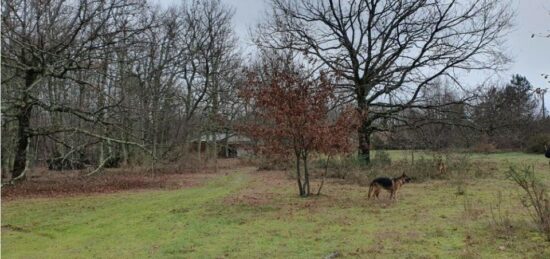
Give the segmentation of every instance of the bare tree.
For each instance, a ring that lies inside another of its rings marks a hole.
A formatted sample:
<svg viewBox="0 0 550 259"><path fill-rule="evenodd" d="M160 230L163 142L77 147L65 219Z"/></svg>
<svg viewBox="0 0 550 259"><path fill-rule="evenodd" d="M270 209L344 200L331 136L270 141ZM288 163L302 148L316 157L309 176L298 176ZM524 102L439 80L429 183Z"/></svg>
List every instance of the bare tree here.
<svg viewBox="0 0 550 259"><path fill-rule="evenodd" d="M430 88L430 82L440 77L449 77L457 86L461 85L456 73L462 70L494 69L500 67L506 60L498 50L500 41L509 27L512 15L505 1L493 0L474 0L470 1L442 0L331 0L313 1L271 0L273 11L270 19L258 27L257 43L262 48L291 49L301 53L300 59L309 62L313 68L329 69L344 79L338 87L345 96L356 103L356 107L362 112L368 111L359 130L359 152L368 162L370 158L370 136L373 132L385 130L384 125L376 122L393 117L410 108L422 108L426 106L419 94L423 88Z"/></svg>
<svg viewBox="0 0 550 259"><path fill-rule="evenodd" d="M124 88L129 89L124 105L132 106L124 116L131 114L135 116L135 120L127 120L127 126L141 138L144 145L160 158L176 160L187 152L190 137L196 136L199 130L214 132L218 127L213 124L220 118L214 110L219 110L230 100L223 97L234 89L241 61L236 48L236 40L231 25L233 10L217 0L190 1L167 9L155 8L144 14L141 20L143 24L152 24L137 37L141 44L138 49L128 54L133 57L130 66L130 77L137 81L132 85Z"/></svg>
<svg viewBox="0 0 550 259"><path fill-rule="evenodd" d="M203 131L209 135L215 156L218 151L216 134L224 130L223 123L228 118L222 112L234 99L226 99L234 90L235 77L239 71L241 60L237 52L236 37L231 25L231 20L234 14L234 10L224 5L218 0L193 1L190 5L183 7L182 14L186 22L187 30L191 32L190 36L185 39L183 47L187 52L186 61L182 76L184 80L181 100L184 104L185 118L188 122L201 107L204 117L198 131Z"/></svg>
<svg viewBox="0 0 550 259"><path fill-rule="evenodd" d="M13 180L24 178L28 160L29 141L31 137L51 135L60 132L72 132L113 142L125 142L104 135L102 131L96 132L78 127L47 127L43 125L33 125L32 114L40 110L50 112L69 114L79 120L94 124L107 125L106 117L101 115L112 105L107 102L99 102L87 107L78 107L65 103L52 102L43 96L47 81L53 78L67 80L74 88L83 90L89 94L94 92L103 99L110 93L103 88L109 79L104 76L111 56L107 55L120 39L123 34L127 36L139 32L140 28L135 27L136 16L144 10L145 2L137 0L80 0L76 1L58 0L43 1L33 0L9 0L2 3L2 87L7 96L3 95L2 112L7 119L13 121L16 128L13 165L11 171ZM103 85L98 85L93 75L100 80Z"/></svg>
<svg viewBox="0 0 550 259"><path fill-rule="evenodd" d="M5 139L2 148L2 172L11 171L12 180L23 179L27 168L38 158L45 160L52 169L59 170L81 168L78 159L99 165L91 174L102 168L134 162L142 164L142 150L154 157L172 160L181 159L181 151L187 152L190 137L202 130L210 135L222 131L229 133L232 129L232 121L240 115L240 101L236 96L236 88L244 79L241 68L242 61L237 49L236 38L231 23L234 11L219 0L201 0L184 2L167 8L148 6L146 0L52 0L48 1L28 0L9 0L2 4L2 133Z"/></svg>

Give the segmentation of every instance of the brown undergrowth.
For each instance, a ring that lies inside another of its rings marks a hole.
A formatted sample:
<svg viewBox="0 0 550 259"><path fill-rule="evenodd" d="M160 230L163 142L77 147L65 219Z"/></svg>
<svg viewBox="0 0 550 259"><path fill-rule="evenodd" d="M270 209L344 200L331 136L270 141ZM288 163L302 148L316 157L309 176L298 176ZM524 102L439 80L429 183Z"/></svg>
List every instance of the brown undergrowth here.
<svg viewBox="0 0 550 259"><path fill-rule="evenodd" d="M147 167L132 167L112 169L107 169L102 172L92 176L86 176L87 172L83 171L50 171L45 168L35 168L29 172L27 179L14 185L6 185L2 186L1 194L3 200L11 200L23 198L48 197L61 197L88 194L111 193L130 190L149 189L176 189L196 186L213 177L225 174L230 170L242 166L240 162L235 159L220 159L216 165L212 162L204 166L200 171L177 164L166 166L157 166L154 171Z"/></svg>

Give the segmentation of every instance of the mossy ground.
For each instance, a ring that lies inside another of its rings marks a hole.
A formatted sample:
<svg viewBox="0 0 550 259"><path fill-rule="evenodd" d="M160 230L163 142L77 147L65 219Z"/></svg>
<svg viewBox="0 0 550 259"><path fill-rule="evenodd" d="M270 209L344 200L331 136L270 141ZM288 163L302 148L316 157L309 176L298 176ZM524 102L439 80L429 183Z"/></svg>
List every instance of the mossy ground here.
<svg viewBox="0 0 550 259"><path fill-rule="evenodd" d="M397 202L388 201L386 193L379 201L366 200L367 187L343 183L333 180L327 182L321 195L308 198L298 198L295 182L279 171L258 172L248 168L235 169L228 174L209 181L202 186L175 190L139 191L65 198L21 199L2 203L2 255L6 258L141 258L149 257L166 258L320 258L335 252L345 257L374 258L457 258L495 258L550 257L550 245L536 229L522 205L518 188L504 178L503 173L509 163L535 164L538 175L546 182L550 184L550 170L547 159L540 155L530 155L519 153L504 153L493 155L472 155L472 159L486 161L496 173L491 178L460 180L433 180L405 185ZM408 154L391 151L392 159L400 159Z"/></svg>

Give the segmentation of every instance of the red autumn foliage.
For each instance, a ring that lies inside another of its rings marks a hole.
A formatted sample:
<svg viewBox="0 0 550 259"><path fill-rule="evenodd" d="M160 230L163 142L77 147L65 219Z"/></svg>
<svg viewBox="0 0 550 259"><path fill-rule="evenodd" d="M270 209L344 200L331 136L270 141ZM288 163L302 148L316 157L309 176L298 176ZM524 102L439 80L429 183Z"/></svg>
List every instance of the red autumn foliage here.
<svg viewBox="0 0 550 259"><path fill-rule="evenodd" d="M337 112L329 108L337 102L330 78L323 74L317 79L306 78L295 72L272 71L269 80L263 80L256 73L250 73L248 83L241 92L241 96L255 107L252 119L240 125L240 131L259 142L258 151L265 155L294 156L296 163L297 182L301 196L308 196L310 192L308 165L308 158L314 152L328 154L343 153L352 151L351 133L355 131L359 125L356 110L347 107ZM303 177L300 171L303 165ZM331 114L337 117L331 119Z"/></svg>

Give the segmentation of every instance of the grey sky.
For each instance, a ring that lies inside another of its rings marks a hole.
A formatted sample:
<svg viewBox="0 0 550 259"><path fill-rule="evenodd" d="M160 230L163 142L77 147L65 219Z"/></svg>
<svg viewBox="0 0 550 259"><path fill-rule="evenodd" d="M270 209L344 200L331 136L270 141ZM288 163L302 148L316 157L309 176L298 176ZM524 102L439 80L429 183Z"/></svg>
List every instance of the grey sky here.
<svg viewBox="0 0 550 259"><path fill-rule="evenodd" d="M511 57L513 61L510 65L508 71L492 76L500 82L506 82L510 80L512 74L520 74L526 76L535 87L550 88L550 79L545 81L541 75L543 73L550 74L550 38L538 37L531 38L531 34L542 34L546 35L550 34L550 0L512 0L512 7L517 13L514 23L514 28L507 36L505 48L507 54ZM264 0L223 0L221 1L235 8L234 27L239 36L242 48L244 49L248 48L250 43L249 36L249 28L263 19L270 5ZM483 81L485 76L475 75L471 75L466 80L470 82ZM168 5L171 3L176 3L181 0L156 0L163 5ZM547 108L550 105L550 91L546 97Z"/></svg>
<svg viewBox="0 0 550 259"><path fill-rule="evenodd" d="M543 73L550 74L550 38L538 37L531 38L531 34L550 35L550 0L515 0L513 6L517 11L517 15L515 19L515 26L512 32L508 35L507 42L507 52L513 59L510 70L500 76L508 79L510 74L517 73L526 76L535 87L550 88L550 79L544 80L541 74ZM546 96L547 110L550 103L550 91Z"/></svg>

